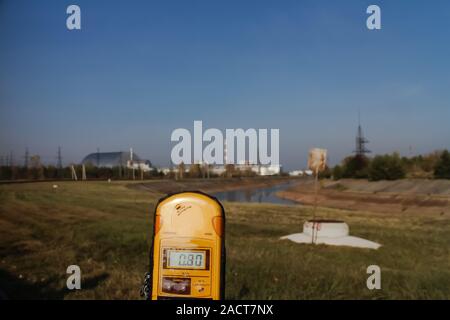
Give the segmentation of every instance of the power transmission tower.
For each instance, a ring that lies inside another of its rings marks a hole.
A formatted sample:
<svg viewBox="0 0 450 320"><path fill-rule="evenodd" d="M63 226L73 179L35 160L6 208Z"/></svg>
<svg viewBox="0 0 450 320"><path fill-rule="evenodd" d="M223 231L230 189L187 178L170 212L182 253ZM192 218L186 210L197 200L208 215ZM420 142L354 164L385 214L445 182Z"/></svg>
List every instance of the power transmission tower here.
<svg viewBox="0 0 450 320"><path fill-rule="evenodd" d="M56 174L58 178L62 178L63 177L62 168L63 168L62 161L62 157L61 148L62 147L58 146L57 161L56 170Z"/></svg>
<svg viewBox="0 0 450 320"><path fill-rule="evenodd" d="M61 148L59 145L58 149L57 160L57 167L58 169L62 169L63 165L62 167L62 157Z"/></svg>
<svg viewBox="0 0 450 320"><path fill-rule="evenodd" d="M100 148L97 148L97 167L100 167Z"/></svg>
<svg viewBox="0 0 450 320"><path fill-rule="evenodd" d="M360 118L360 113L358 110L358 129L356 139L356 147L354 152L355 152L357 156L362 157L366 156L364 155L371 152L371 151L366 148L366 144L370 142L364 137L361 125Z"/></svg>

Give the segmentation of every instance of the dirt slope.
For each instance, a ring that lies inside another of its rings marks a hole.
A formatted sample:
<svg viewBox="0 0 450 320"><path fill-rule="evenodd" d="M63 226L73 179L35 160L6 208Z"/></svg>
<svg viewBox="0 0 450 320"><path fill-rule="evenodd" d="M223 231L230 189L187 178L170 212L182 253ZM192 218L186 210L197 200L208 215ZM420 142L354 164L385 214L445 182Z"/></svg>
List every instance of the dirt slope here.
<svg viewBox="0 0 450 320"><path fill-rule="evenodd" d="M321 181L321 186L318 197L318 205L321 206L345 209L392 213L425 213L445 215L450 215L450 181L446 180L420 180L422 179L390 181L369 182L365 180L355 180L345 179L338 181ZM304 204L310 205L314 204L314 194L313 181L306 180L293 187L278 193L280 197L300 202Z"/></svg>

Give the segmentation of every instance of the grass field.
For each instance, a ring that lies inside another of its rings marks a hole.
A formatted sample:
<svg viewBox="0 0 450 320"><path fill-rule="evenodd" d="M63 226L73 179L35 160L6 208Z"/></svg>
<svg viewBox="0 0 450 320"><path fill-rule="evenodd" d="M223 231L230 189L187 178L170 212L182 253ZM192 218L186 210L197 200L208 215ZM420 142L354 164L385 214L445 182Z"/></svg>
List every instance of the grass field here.
<svg viewBox="0 0 450 320"><path fill-rule="evenodd" d="M307 207L232 203L224 203L227 215L226 236L227 253L226 282L226 298L231 299L450 299L450 220L448 215L372 213L319 208L319 217L344 220L349 224L351 234L384 244L379 250L303 245L279 240L280 236L301 231L303 222L311 216L311 209ZM61 299L139 299L139 290L143 276L148 268L149 240L154 206L160 194L128 187L123 182L61 182L55 191L50 183L0 185L0 290L10 298ZM82 272L82 290L70 291L66 289L66 267L72 264L80 265ZM380 265L382 273L382 289L370 291L366 286L366 267L373 264Z"/></svg>

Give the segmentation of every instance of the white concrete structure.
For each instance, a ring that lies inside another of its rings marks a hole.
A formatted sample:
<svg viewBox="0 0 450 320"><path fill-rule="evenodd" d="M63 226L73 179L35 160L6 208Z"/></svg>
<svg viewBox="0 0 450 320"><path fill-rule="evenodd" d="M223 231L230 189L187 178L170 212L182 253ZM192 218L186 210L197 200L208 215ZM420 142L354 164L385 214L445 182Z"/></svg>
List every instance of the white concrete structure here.
<svg viewBox="0 0 450 320"><path fill-rule="evenodd" d="M142 170L145 172L147 172L153 170L153 169L148 161L132 160L128 160L127 163L127 168L132 169L138 170Z"/></svg>
<svg viewBox="0 0 450 320"><path fill-rule="evenodd" d="M287 236L282 237L279 239L287 239L297 243L312 244L324 244L338 246L348 246L362 248L377 249L382 245L371 241L349 235L349 227L344 221L315 220L317 221L308 221L304 223L303 229L303 233L292 234Z"/></svg>

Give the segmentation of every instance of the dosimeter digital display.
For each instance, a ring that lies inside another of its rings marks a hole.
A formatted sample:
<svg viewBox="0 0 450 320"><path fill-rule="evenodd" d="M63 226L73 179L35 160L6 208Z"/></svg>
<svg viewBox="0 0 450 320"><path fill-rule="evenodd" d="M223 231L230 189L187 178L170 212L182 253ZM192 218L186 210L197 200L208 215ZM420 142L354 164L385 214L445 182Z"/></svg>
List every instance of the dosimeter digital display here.
<svg viewBox="0 0 450 320"><path fill-rule="evenodd" d="M150 290L152 299L178 299L182 298L197 299L222 299L224 295L225 255L224 229L225 225L225 216L223 207L215 198L200 192L182 192L167 196L161 199L156 206L150 259L151 265L151 285Z"/></svg>
<svg viewBox="0 0 450 320"><path fill-rule="evenodd" d="M163 267L168 268L184 268L201 269L205 269L206 263L205 265L206 254L206 250L197 251L175 250L167 250L167 264Z"/></svg>

